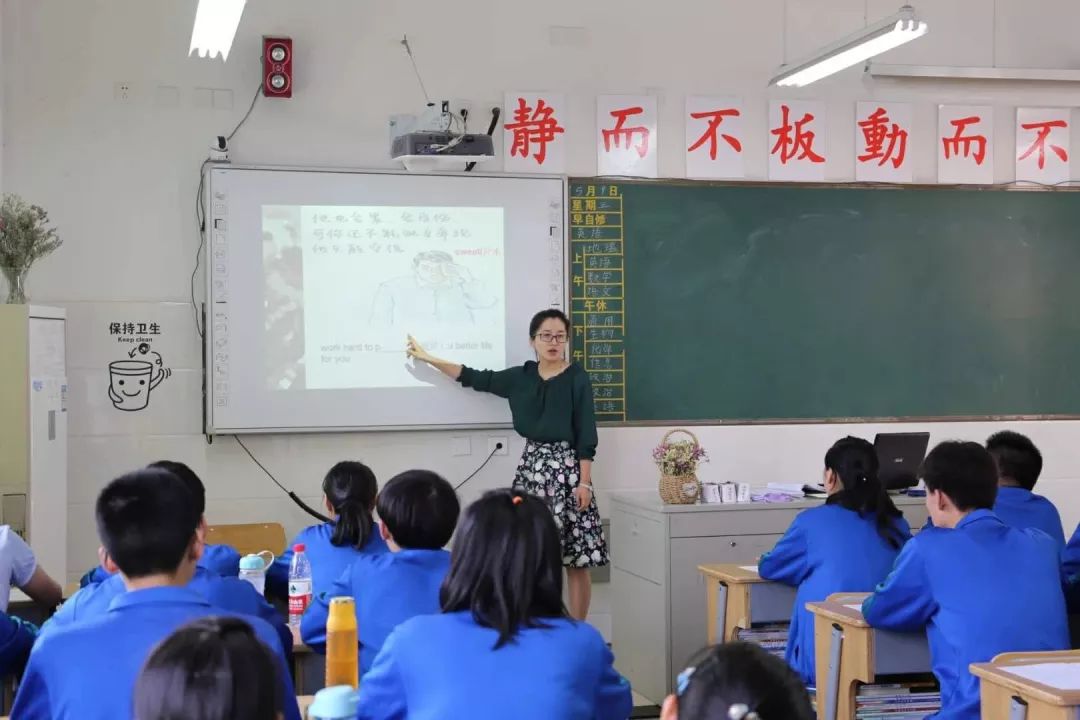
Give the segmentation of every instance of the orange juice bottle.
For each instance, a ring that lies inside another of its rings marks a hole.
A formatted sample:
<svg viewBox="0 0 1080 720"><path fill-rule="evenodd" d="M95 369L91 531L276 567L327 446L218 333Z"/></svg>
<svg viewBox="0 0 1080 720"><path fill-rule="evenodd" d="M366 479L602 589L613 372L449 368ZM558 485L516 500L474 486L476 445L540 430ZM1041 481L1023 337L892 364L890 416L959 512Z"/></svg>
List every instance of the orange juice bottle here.
<svg viewBox="0 0 1080 720"><path fill-rule="evenodd" d="M326 687L348 685L355 689L358 685L358 646L357 623L354 597L333 597L330 602L326 631Z"/></svg>

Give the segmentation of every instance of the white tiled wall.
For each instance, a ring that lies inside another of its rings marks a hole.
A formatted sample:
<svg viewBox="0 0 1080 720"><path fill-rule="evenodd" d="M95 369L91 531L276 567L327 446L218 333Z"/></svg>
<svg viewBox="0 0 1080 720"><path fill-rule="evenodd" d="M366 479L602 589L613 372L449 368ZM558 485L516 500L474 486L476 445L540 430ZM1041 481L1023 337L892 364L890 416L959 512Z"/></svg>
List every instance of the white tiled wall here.
<svg viewBox="0 0 1080 720"><path fill-rule="evenodd" d="M296 96L290 101L262 100L233 143L233 160L245 163L386 168L389 114L418 111L423 99L398 40L407 31L427 87L435 97L471 99L478 128L506 90L549 89L566 93L569 172L595 173L592 126L598 92L647 92L659 95L661 175L683 175L682 105L685 94L744 95L748 125L764 123L768 77L785 57L793 59L872 19L896 12L896 0L799 0L643 2L548 0L541 11L494 0L460 0L449 12L415 0L373 3L273 0L249 2L228 64L186 57L195 2L0 0L0 185L48 207L67 244L35 268L28 285L33 299L67 309L71 402L69 566L73 573L94 562L96 543L89 509L99 487L122 471L165 456L186 461L207 478L210 521L279 520L293 531L306 522L229 438L208 445L201 435L200 346L188 304L196 237L193 213L198 168L213 137L232 129L259 81L259 38L264 34L289 34L296 42ZM1080 3L1064 0L932 0L917 7L932 29L928 36L882 59L899 63L1067 67L1074 65ZM1011 127L1012 105L1080 105L1080 91L1069 85L869 82L853 69L808 89L784 94L827 101L830 180L852 179L851 120L859 98L914 101L916 132L932 132L937 101L990 103L999 129ZM323 471L345 456L365 459L383 477L422 464L461 480L479 464L486 433L469 433L475 453L467 457L452 456L453 433L252 437L250 448L283 482L315 504ZM824 449L841 433L872 434L877 428L825 426L700 428L699 435L715 459L702 476L760 481L816 478ZM153 391L146 412L117 412L106 397L107 367L121 348L106 332L111 321L158 318L164 334L154 342L173 374ZM1069 524L1080 522L1080 452L1076 422L1023 425L1047 451L1048 467L1043 489L1059 503ZM600 488L649 487L656 479L647 453L661 431L632 428L603 431L596 479ZM466 498L511 478L517 445L462 490ZM932 181L936 170L930 143L912 148L916 181ZM934 437L984 438L997 424L935 426ZM197 87L232 91L232 108L197 108ZM996 179L1011 181L1010 132L998 132ZM584 44L553 47L551 26L584 27ZM765 142L745 148L750 177L765 177ZM165 107L156 101L159 87L178 88L180 107ZM114 83L124 81L134 87L128 104L114 100Z"/></svg>

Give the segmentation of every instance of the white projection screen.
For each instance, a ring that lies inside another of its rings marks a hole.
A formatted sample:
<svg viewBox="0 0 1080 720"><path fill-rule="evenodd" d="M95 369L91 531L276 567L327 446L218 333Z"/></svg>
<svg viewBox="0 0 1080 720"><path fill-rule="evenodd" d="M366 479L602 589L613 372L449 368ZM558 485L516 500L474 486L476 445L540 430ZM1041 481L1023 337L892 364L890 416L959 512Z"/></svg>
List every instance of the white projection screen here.
<svg viewBox="0 0 1080 720"><path fill-rule="evenodd" d="M432 369L409 361L403 349L410 333L437 356L477 368L503 369L532 358L527 329L532 314L546 307L564 307L565 185L562 178L417 174L215 166L209 173L205 202L207 213L207 301L206 306L207 430L210 434L489 427L511 422L506 401L465 390Z"/></svg>

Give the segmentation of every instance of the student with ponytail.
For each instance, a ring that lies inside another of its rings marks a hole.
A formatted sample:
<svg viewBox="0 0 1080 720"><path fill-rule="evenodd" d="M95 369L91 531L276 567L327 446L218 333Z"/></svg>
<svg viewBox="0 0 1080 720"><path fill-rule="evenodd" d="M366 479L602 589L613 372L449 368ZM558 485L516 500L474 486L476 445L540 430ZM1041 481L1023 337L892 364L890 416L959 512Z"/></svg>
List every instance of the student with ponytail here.
<svg viewBox="0 0 1080 720"><path fill-rule="evenodd" d="M327 523L311 526L300 532L282 555L271 566L267 575L267 592L280 596L287 596L288 575L294 546L302 544L312 567L313 593L315 597L329 590L335 581L361 556L388 552L388 547L376 528L372 514L378 492L377 480L371 469L363 463L343 460L332 467L323 480L325 506L333 520Z"/></svg>
<svg viewBox="0 0 1080 720"><path fill-rule="evenodd" d="M806 510L799 514L774 549L760 559L759 572L762 578L799 588L789 634L786 659L808 684L815 683L814 624L805 604L823 600L835 592L869 592L887 576L902 546L911 536L910 527L888 495L878 477L878 460L872 444L860 438L848 437L835 443L825 456L824 484L828 497L824 506Z"/></svg>

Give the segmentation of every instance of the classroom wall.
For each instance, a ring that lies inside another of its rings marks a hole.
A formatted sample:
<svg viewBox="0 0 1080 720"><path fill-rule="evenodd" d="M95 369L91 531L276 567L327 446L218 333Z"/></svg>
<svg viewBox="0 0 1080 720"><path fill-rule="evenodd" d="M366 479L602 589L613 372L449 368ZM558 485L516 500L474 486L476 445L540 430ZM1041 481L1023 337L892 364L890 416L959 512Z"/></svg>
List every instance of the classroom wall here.
<svg viewBox="0 0 1080 720"><path fill-rule="evenodd" d="M353 3L339 0L261 0L249 3L229 63L186 58L195 0L3 0L1 14L3 186L49 208L67 244L35 269L28 285L33 300L69 310L70 444L69 566L74 573L94 562L93 499L105 481L136 465L166 456L188 462L207 479L210 522L278 520L295 532L306 520L228 437L208 445L201 435L201 346L191 318L190 280L197 241L193 213L198 167L213 136L229 131L243 113L259 81L259 36L289 34L296 42L296 96L290 101L262 100L232 145L234 162L312 166L389 167L387 115L420 110L423 98L398 40L407 32L431 96L469 99L479 128L506 90L558 90L568 96L569 173L594 174L594 99L597 92L654 93L660 97L660 173L683 175L682 105L684 94L741 94L749 100L749 123L763 124L769 97L815 97L828 101L829 180L853 179L852 118L856 99L914 100L916 131L933 132L937 101L992 103L999 128L1010 128L1014 104L1080 105L1080 89L1066 85L870 82L854 69L806 90L784 93L764 89L776 66L863 25L864 0L684 0L675 3L551 0L540 5L474 0L445 5L414 1ZM924 0L917 9L931 24L930 35L886 57L899 63L1068 67L1076 63L1074 31L1080 21L1080 4L1069 0ZM262 463L310 502L318 501L320 476L334 461L351 456L369 461L381 477L421 464L460 480L480 463L489 432L255 437L248 444ZM841 433L870 435L881 427L825 426L702 427L695 430L714 458L702 478L790 482L816 479L825 448ZM162 335L154 340L174 373L156 389L147 412L114 411L104 393L107 366L127 348L108 332L110 322L160 323ZM1059 503L1070 526L1080 520L1078 422L1019 424L1045 448L1048 464L1043 489ZM653 486L657 477L647 455L662 429L603 429L596 484L603 490ZM499 457L462 491L467 498L510 479L520 443L514 442L507 457ZM983 439L998 423L935 425L934 441L949 437ZM998 130L996 179L1011 181L1010 132ZM936 171L930 143L914 156L916 181L933 181ZM766 148L762 142L746 149L750 178L766 176ZM897 0L868 0L870 19L896 12ZM471 437L472 455L454 456L455 437Z"/></svg>

